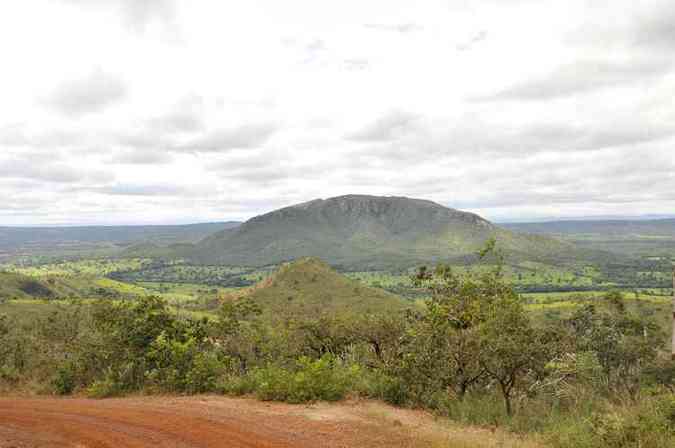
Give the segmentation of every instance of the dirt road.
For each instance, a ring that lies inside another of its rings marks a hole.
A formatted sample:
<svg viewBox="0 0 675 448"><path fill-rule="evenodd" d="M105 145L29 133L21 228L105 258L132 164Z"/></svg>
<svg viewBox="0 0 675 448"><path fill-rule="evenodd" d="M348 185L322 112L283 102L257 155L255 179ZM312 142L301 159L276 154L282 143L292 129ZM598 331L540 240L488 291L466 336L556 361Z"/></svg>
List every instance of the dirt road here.
<svg viewBox="0 0 675 448"><path fill-rule="evenodd" d="M0 399L0 447L74 447L83 448L116 447L223 447L240 448L265 447L283 448L288 447L411 446L405 435L380 428L364 419L333 411L333 415L322 415L325 410L303 406L292 406L218 397L193 397L187 398L163 397L100 400L72 399Z"/></svg>
<svg viewBox="0 0 675 448"><path fill-rule="evenodd" d="M162 447L181 448L204 447L249 448L277 448L412 447L457 446L452 444L439 444L439 434L431 417L424 413L394 409L378 403L360 402L298 406L212 396L200 397L148 397L100 400L39 398L0 398L0 448L57 447L85 448ZM456 439L463 446L512 446L487 431L477 429L468 434L463 429L461 434L444 433L443 438Z"/></svg>

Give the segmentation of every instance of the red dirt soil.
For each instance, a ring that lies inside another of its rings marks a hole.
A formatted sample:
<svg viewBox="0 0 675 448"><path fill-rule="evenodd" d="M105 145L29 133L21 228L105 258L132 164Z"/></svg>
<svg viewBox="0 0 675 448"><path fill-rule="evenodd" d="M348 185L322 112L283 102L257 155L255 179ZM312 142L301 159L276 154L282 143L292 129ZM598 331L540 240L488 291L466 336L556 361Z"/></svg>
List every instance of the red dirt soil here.
<svg viewBox="0 0 675 448"><path fill-rule="evenodd" d="M275 403L264 403L252 400L209 396L199 397L146 397L104 400L41 398L0 398L0 448L65 447L79 448L166 447L184 448L191 447L263 448L346 447L427 447L433 442L419 437L412 424L383 420L369 411L364 414L359 403L348 403L335 405L297 406Z"/></svg>

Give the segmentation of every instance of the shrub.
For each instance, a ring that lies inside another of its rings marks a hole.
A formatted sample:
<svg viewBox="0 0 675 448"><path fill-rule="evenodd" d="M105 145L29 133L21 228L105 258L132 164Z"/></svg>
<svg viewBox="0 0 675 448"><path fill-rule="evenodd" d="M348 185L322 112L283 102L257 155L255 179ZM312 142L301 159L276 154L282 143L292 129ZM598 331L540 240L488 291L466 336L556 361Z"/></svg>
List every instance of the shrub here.
<svg viewBox="0 0 675 448"><path fill-rule="evenodd" d="M0 381L7 383L16 383L20 381L21 377L20 372L15 369L15 368L8 366L0 364Z"/></svg>
<svg viewBox="0 0 675 448"><path fill-rule="evenodd" d="M245 375L241 376L233 375L226 375L228 376L221 377L217 384L216 389L222 393L231 395L240 396L254 393L256 389L256 383L252 375Z"/></svg>
<svg viewBox="0 0 675 448"><path fill-rule="evenodd" d="M201 352L196 354L193 359L192 364L185 377L185 391L188 393L203 393L217 390L217 385L218 379L222 373L223 369L223 364L213 352Z"/></svg>
<svg viewBox="0 0 675 448"><path fill-rule="evenodd" d="M69 363L63 365L58 368L52 381L52 385L55 392L59 395L68 395L72 393L76 386L76 374L74 366Z"/></svg>
<svg viewBox="0 0 675 448"><path fill-rule="evenodd" d="M351 367L346 367L338 363L334 357L325 354L321 359L314 360L304 357L299 360L299 370L295 374L293 380L293 401L301 402L318 400L337 401L345 396L358 373L359 368L355 366Z"/></svg>
<svg viewBox="0 0 675 448"><path fill-rule="evenodd" d="M251 373L251 379L256 396L262 400L291 401L291 397L295 394L293 392L294 386L291 372L281 367L274 365L269 365L265 367L256 369Z"/></svg>
<svg viewBox="0 0 675 448"><path fill-rule="evenodd" d="M331 355L326 355L316 360L306 357L300 357L294 369L290 369L270 364L265 367L256 369L249 374L256 396L263 400L285 401L291 403L300 403L320 400L333 401L342 399L353 389L361 372L360 368L356 366L346 366Z"/></svg>
<svg viewBox="0 0 675 448"><path fill-rule="evenodd" d="M586 418L570 417L565 423L549 429L549 440L553 446L564 448L592 448L596 447L619 448L660 448L672 445L675 437L675 395L669 394L653 399L644 399L638 406L628 407L613 406L602 412L595 412Z"/></svg>
<svg viewBox="0 0 675 448"><path fill-rule="evenodd" d="M163 332L150 346L147 357L153 368L146 373L146 377L152 385L162 391L175 392L200 393L215 390L217 379L222 372L222 365L214 353L202 350L196 340L192 336L183 342L169 337Z"/></svg>
<svg viewBox="0 0 675 448"><path fill-rule="evenodd" d="M86 392L88 397L95 398L108 398L122 395L124 392L123 386L114 378L114 374L109 371L109 374L105 378L96 381L87 388Z"/></svg>
<svg viewBox="0 0 675 448"><path fill-rule="evenodd" d="M399 406L407 403L409 399L406 386L403 381L399 378L387 375L377 370L372 371L362 371L363 374L357 386L357 392L361 395L368 397L382 400L390 404Z"/></svg>

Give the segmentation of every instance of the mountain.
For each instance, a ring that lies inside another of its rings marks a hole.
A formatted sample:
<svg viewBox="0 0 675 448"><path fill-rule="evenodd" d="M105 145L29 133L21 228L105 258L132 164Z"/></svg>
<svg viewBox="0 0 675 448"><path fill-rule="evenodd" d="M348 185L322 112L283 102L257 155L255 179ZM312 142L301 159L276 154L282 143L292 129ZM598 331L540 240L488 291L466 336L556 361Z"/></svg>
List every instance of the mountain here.
<svg viewBox="0 0 675 448"><path fill-rule="evenodd" d="M532 259L578 256L578 250L571 244L543 236L520 234L498 227L477 215L445 207L431 201L401 197L383 197L359 195L348 195L327 199L319 199L270 212L253 218L236 228L218 232L200 242L189 256L196 263L256 266L268 265L305 257L319 257L332 265L354 270L402 268L422 263L445 261L452 262L470 261L489 238L494 237L510 257Z"/></svg>
<svg viewBox="0 0 675 448"><path fill-rule="evenodd" d="M314 258L303 258L293 262L284 264L272 275L255 286L236 293L236 297L247 297L257 303L268 316L278 316L284 314L295 316L317 316L327 312L331 314L351 312L359 314L386 311L400 311L412 306L409 302L397 296L380 289L368 287L338 273L321 260Z"/></svg>
<svg viewBox="0 0 675 448"><path fill-rule="evenodd" d="M223 222L183 225L104 226L62 227L0 227L0 259L23 255L62 256L96 253L111 255L121 250L122 247L142 243L163 246L179 243L195 243L213 233L238 226L240 222Z"/></svg>

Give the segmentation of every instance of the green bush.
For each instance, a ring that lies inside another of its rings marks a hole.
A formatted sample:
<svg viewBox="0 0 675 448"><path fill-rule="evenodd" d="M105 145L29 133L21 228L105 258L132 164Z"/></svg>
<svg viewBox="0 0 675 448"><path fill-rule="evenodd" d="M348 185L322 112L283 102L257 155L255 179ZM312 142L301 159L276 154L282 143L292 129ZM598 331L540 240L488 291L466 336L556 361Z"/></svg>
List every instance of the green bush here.
<svg viewBox="0 0 675 448"><path fill-rule="evenodd" d="M215 354L211 352L200 352L194 356L191 366L186 375L185 382L185 391L188 393L200 393L211 392L217 390L217 386L218 380L222 373L223 369L223 362L217 358Z"/></svg>
<svg viewBox="0 0 675 448"><path fill-rule="evenodd" d="M217 384L216 389L223 394L239 396L253 394L256 389L256 383L252 375L245 375L241 376L237 375L227 375L220 378Z"/></svg>
<svg viewBox="0 0 675 448"><path fill-rule="evenodd" d="M0 382L8 383L12 384L17 383L21 380L21 375L19 371L13 367L5 365L0 364Z"/></svg>
<svg viewBox="0 0 675 448"><path fill-rule="evenodd" d="M69 395L75 390L76 384L76 374L74 366L69 363L63 365L58 368L52 381L53 388L56 394L61 395Z"/></svg>
<svg viewBox="0 0 675 448"><path fill-rule="evenodd" d="M161 333L151 345L146 358L153 367L145 373L150 385L162 391L173 392L201 393L215 390L217 380L222 372L222 365L213 352L203 351L193 336L183 342L169 337L166 333Z"/></svg>
<svg viewBox="0 0 675 448"><path fill-rule="evenodd" d="M284 368L274 365L269 365L265 367L256 369L250 374L254 391L257 397L263 400L290 401L294 393L293 374Z"/></svg>
<svg viewBox="0 0 675 448"><path fill-rule="evenodd" d="M257 397L263 400L285 401L291 403L300 403L320 400L335 401L342 399L353 389L361 373L361 369L356 366L346 366L331 355L325 355L319 359L314 360L307 357L300 357L294 370L270 364L265 367L256 369L251 372L250 376L254 391Z"/></svg>
<svg viewBox="0 0 675 448"><path fill-rule="evenodd" d="M363 370L361 378L356 387L359 394L366 397L382 400L390 404L398 406L405 405L408 401L408 395L406 387L404 383L401 379L385 374L378 370L368 371Z"/></svg>
<svg viewBox="0 0 675 448"><path fill-rule="evenodd" d="M90 398L108 398L122 395L124 392L122 385L114 379L113 375L107 375L104 379L96 381L87 388L86 393Z"/></svg>

